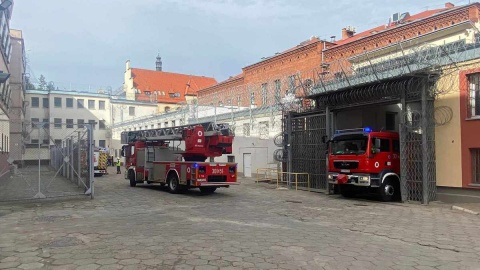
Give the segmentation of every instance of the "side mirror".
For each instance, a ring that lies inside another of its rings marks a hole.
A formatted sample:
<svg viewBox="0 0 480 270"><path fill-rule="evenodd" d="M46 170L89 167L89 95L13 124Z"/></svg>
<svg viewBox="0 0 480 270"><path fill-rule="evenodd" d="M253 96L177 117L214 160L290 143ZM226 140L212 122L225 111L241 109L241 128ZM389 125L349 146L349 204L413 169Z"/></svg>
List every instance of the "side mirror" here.
<svg viewBox="0 0 480 270"><path fill-rule="evenodd" d="M325 135L323 136L322 137L322 143L326 143L329 141L327 139L329 138Z"/></svg>
<svg viewBox="0 0 480 270"><path fill-rule="evenodd" d="M122 146L121 152L121 156L124 157L125 157L125 148L124 147L126 146Z"/></svg>

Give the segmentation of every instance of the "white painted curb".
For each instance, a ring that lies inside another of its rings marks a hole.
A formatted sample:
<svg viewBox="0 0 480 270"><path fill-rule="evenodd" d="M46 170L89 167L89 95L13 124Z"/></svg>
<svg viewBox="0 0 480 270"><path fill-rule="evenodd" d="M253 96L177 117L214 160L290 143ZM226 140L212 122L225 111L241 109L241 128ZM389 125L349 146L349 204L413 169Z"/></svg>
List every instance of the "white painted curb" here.
<svg viewBox="0 0 480 270"><path fill-rule="evenodd" d="M479 215L479 213L465 208L457 206L452 206L452 210L457 210L465 212L471 214L475 215Z"/></svg>

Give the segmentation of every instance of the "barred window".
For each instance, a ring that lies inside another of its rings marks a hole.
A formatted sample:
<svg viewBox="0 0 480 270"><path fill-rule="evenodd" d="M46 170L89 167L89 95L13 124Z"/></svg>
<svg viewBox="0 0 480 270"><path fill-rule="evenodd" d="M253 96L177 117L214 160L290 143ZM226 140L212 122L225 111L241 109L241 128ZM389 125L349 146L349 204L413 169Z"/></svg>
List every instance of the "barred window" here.
<svg viewBox="0 0 480 270"><path fill-rule="evenodd" d="M472 165L472 183L476 184L480 184L480 148L476 149L471 149Z"/></svg>
<svg viewBox="0 0 480 270"><path fill-rule="evenodd" d="M274 83L275 83L275 99L276 103L279 103L281 99L281 81L277 79Z"/></svg>
<svg viewBox="0 0 480 270"><path fill-rule="evenodd" d="M476 73L468 76L469 88L469 99L468 106L469 104L468 112L468 116L471 117L480 117L480 73Z"/></svg>
<svg viewBox="0 0 480 270"><path fill-rule="evenodd" d="M245 123L244 125L243 123L243 135L246 137L250 137L250 125L249 123Z"/></svg>
<svg viewBox="0 0 480 270"><path fill-rule="evenodd" d="M259 123L259 135L260 139L269 139L269 122L267 121L263 121Z"/></svg>
<svg viewBox="0 0 480 270"><path fill-rule="evenodd" d="M267 83L263 83L261 86L262 96L262 105L266 105L267 103Z"/></svg>

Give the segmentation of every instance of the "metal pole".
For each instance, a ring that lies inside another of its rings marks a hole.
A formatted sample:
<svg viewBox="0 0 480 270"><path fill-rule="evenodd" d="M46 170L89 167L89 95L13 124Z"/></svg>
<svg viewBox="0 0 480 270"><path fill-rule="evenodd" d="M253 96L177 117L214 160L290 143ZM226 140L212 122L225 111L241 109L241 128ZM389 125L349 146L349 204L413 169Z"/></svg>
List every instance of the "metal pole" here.
<svg viewBox="0 0 480 270"><path fill-rule="evenodd" d="M405 118L407 110L406 105L406 87L402 85L401 92L401 108L402 106L401 117L399 126L400 144L400 156L401 154L400 161L400 178L401 200L403 202L407 202L408 198L407 177L406 162L408 157L403 155L407 152L405 150L407 137L406 120Z"/></svg>
<svg viewBox="0 0 480 270"><path fill-rule="evenodd" d="M94 197L94 176L93 157L94 153L93 152L93 130L91 125L88 126L89 138L89 163L89 175L90 191L91 199L95 198Z"/></svg>
<svg viewBox="0 0 480 270"><path fill-rule="evenodd" d="M81 161L80 163L81 157L81 140L80 131L78 131L77 148L77 163L78 167L77 172L77 185L80 185L81 181Z"/></svg>
<svg viewBox="0 0 480 270"><path fill-rule="evenodd" d="M288 112L287 117L287 155L288 159L287 160L287 173L288 171L287 178L287 185L290 189L291 187L291 177L293 157L292 152L292 145L291 147L292 141L292 112Z"/></svg>
<svg viewBox="0 0 480 270"><path fill-rule="evenodd" d="M39 123L37 123L38 135L38 191L34 198L46 198L46 197L41 191L41 153L40 134L40 129L43 128L43 124Z"/></svg>
<svg viewBox="0 0 480 270"><path fill-rule="evenodd" d="M324 153L320 153L321 155L325 155L325 161L326 166L325 169L326 189L326 193L329 194L331 193L330 186L328 178L329 169L328 166L329 162L328 151L328 144L329 143L325 144L325 151ZM331 116L330 109L327 105L325 109L326 127L325 136L327 136L327 141L331 136Z"/></svg>
<svg viewBox="0 0 480 270"><path fill-rule="evenodd" d="M425 78L422 81L421 93L422 97L421 105L422 107L422 119L421 123L422 137L422 203L427 204L429 203L428 170L428 139L427 132L428 128L427 101L427 94L428 86Z"/></svg>

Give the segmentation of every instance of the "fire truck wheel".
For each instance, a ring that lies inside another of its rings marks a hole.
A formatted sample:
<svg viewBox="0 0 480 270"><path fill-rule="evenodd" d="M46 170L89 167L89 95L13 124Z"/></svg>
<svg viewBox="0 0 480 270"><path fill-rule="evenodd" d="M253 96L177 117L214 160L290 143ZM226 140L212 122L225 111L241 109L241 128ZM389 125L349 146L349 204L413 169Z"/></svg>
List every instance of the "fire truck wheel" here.
<svg viewBox="0 0 480 270"><path fill-rule="evenodd" d="M400 189L399 182L393 179L389 178L387 178L380 187L379 190L379 194L382 201L387 202L395 200L400 197Z"/></svg>
<svg viewBox="0 0 480 270"><path fill-rule="evenodd" d="M183 192L184 188L180 185L179 180L176 174L172 173L170 173L168 177L168 186L170 193L176 194L181 193Z"/></svg>
<svg viewBox="0 0 480 270"><path fill-rule="evenodd" d="M217 188L218 187L201 187L199 188L201 193L206 194L211 194L215 192Z"/></svg>
<svg viewBox="0 0 480 270"><path fill-rule="evenodd" d="M135 175L133 171L134 170L129 170L128 175L130 183L131 188L132 187L135 187L137 183L136 183L135 179Z"/></svg>
<svg viewBox="0 0 480 270"><path fill-rule="evenodd" d="M354 197L356 195L356 191L354 186L350 185L343 184L345 185L339 185L340 192L343 197L350 198Z"/></svg>

